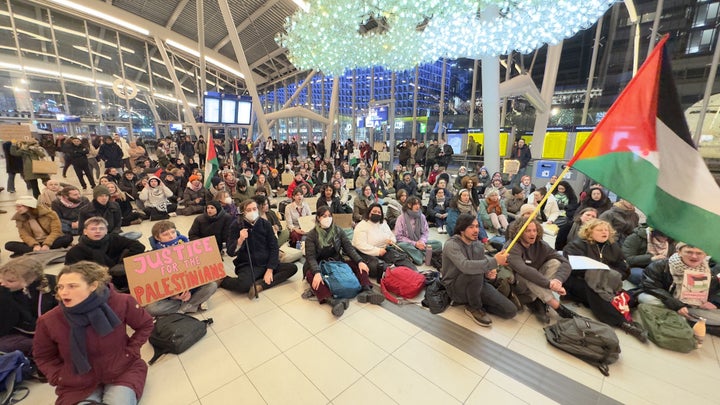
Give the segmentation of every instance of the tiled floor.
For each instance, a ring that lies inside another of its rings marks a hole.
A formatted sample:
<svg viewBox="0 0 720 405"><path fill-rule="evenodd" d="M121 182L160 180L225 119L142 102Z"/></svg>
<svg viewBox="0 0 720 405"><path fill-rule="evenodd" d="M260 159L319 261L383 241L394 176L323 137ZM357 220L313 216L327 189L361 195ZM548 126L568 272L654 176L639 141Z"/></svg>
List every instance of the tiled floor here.
<svg viewBox="0 0 720 405"><path fill-rule="evenodd" d="M526 311L511 320L494 319L492 328L479 327L463 313L462 307L452 307L440 316L420 315L430 325L450 321L471 331L470 344L490 346L487 340L497 343L502 350L483 359L468 354L482 351L459 349L416 325L408 316L415 308L394 306L387 302L379 306L354 302L340 319L333 318L328 307L299 297L306 286L298 274L284 284L261 293L260 299L251 301L245 296L219 289L209 302L210 309L200 316L215 319L205 338L180 356L166 355L150 368L142 404L158 405L209 404L391 404L395 403L422 404L484 403L521 404L569 403L570 393L557 392L554 388L558 382L544 367L555 371L570 379L570 386L577 384L620 402L631 404L719 404L720 396L714 383L720 375L720 338L708 337L702 349L686 354L670 352L650 344L644 345L618 330L622 351L621 359L610 367L611 377L604 377L593 367L546 344L540 323ZM523 376L503 373L490 365L505 359L505 349L514 352L507 360L524 357L537 363ZM30 396L22 403L51 404L55 398L51 386L32 383ZM0 206L11 213L0 215L0 221L10 222L15 198L24 193L24 187L18 187L19 194L0 193ZM0 230L0 241L17 239L16 229L9 223ZM192 221L190 217L176 217L175 221L181 231L187 232ZM139 230L148 236L151 222L125 229ZM142 351L144 359L152 357L152 347L145 345ZM232 262L226 259L226 270L232 273ZM8 260L8 252L2 251L2 263ZM0 173L0 184L5 185L5 175ZM57 272L60 266L53 266L48 272ZM445 240L432 229L433 236Z"/></svg>

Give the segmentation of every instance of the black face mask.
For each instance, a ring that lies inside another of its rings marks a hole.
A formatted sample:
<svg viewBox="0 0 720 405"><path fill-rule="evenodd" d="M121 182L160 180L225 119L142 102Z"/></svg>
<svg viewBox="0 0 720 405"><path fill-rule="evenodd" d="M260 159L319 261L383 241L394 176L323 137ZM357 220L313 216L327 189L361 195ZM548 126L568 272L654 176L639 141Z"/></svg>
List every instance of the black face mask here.
<svg viewBox="0 0 720 405"><path fill-rule="evenodd" d="M380 214L371 214L369 217L370 221L374 223L379 223L382 219L382 215Z"/></svg>

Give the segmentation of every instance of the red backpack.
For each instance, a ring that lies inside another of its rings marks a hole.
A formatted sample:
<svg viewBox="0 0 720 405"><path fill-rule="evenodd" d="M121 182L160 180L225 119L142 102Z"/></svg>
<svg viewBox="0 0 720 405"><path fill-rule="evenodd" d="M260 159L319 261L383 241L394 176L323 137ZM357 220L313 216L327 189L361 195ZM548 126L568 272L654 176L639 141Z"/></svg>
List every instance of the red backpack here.
<svg viewBox="0 0 720 405"><path fill-rule="evenodd" d="M393 303L398 304L402 301L416 297L425 286L425 276L410 268L403 266L399 266L386 270L381 281L381 289L385 297ZM401 297L397 299L396 295Z"/></svg>

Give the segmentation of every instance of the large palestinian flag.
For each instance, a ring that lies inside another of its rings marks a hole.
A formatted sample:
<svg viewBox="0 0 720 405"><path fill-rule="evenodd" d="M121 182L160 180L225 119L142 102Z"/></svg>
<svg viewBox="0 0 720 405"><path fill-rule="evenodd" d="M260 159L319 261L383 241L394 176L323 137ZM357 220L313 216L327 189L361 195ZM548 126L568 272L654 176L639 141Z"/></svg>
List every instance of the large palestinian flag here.
<svg viewBox="0 0 720 405"><path fill-rule="evenodd" d="M211 180L215 175L219 169L219 162L217 156L214 140L213 136L211 131L208 137L205 168L204 177L204 184L205 188L209 189L212 185Z"/></svg>
<svg viewBox="0 0 720 405"><path fill-rule="evenodd" d="M635 205L647 215L648 223L673 238L699 247L720 259L720 189L695 146L686 123L672 75L665 36L660 42L587 140L569 164Z"/></svg>

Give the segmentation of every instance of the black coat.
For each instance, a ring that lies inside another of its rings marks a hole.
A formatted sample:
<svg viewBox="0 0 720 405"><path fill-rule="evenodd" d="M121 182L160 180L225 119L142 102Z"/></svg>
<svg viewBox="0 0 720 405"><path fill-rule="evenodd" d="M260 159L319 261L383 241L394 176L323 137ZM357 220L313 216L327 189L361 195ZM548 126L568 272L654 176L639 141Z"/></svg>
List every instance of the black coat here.
<svg viewBox="0 0 720 405"><path fill-rule="evenodd" d="M104 143L100 147L98 153L97 158L101 160L105 161L106 168L122 168L122 158L123 154L122 150L119 145L113 142L111 143Z"/></svg>
<svg viewBox="0 0 720 405"><path fill-rule="evenodd" d="M2 146L4 155L6 160L6 169L8 174L14 174L23 173L23 162L22 158L11 154L10 150L12 143L10 142L4 142Z"/></svg>
<svg viewBox="0 0 720 405"><path fill-rule="evenodd" d="M124 258L145 252L145 247L141 242L129 239L116 234L109 234L99 241L93 241L85 236L81 236L78 244L72 247L67 253L65 259L65 265L73 264L83 260L88 260L106 266L110 267L123 263Z"/></svg>
<svg viewBox="0 0 720 405"><path fill-rule="evenodd" d="M55 307L58 303L55 296L56 279L54 275L45 275L48 281L50 289L49 293L41 293L38 289L40 282L38 279L27 287L28 296L21 290L13 292L4 287L0 287L0 336L5 336L12 333L22 331L31 332L35 331L36 322L38 318L38 312L43 314Z"/></svg>
<svg viewBox="0 0 720 405"><path fill-rule="evenodd" d="M97 200L93 200L86 206L80 210L78 229L81 235L83 233L84 223L87 219L97 216L105 219L108 223L108 233L120 233L122 224L122 212L117 202L110 201L104 206L98 203Z"/></svg>
<svg viewBox="0 0 720 405"><path fill-rule="evenodd" d="M644 269L642 280L640 285L644 293L652 295L661 300L666 307L675 311L688 305L674 297L674 288L673 277L670 272L668 259L653 261ZM720 282L718 281L717 272L711 270L712 274L710 287L708 297L708 301L720 307Z"/></svg>
<svg viewBox="0 0 720 405"><path fill-rule="evenodd" d="M234 221L234 218L223 210L221 210L218 214L211 218L206 212L195 218L188 234L188 239L193 240L200 239L205 237L214 236L216 239L219 249L221 250L225 242L227 241L231 225Z"/></svg>
<svg viewBox="0 0 720 405"><path fill-rule="evenodd" d="M279 249L278 242L271 224L266 220L259 217L253 226L242 218L237 221L233 221L230 227L229 235L227 241L227 251L228 255L237 257L233 260L236 270L249 265L251 261L255 271L264 273L267 269L277 270L279 263ZM237 246L237 242L241 229L249 229L249 236L241 246ZM253 255L248 257L248 251Z"/></svg>

